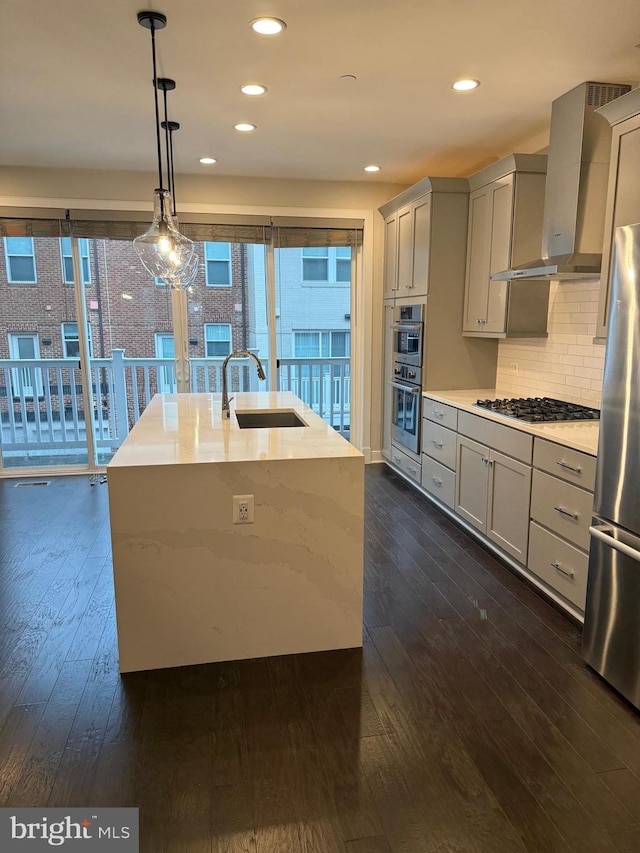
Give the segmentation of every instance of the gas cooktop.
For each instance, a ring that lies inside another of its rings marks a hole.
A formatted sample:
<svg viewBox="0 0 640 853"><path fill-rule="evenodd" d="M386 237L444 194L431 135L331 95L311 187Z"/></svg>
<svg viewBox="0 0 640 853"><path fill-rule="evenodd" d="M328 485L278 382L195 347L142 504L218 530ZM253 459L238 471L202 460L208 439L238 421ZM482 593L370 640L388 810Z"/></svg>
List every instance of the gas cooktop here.
<svg viewBox="0 0 640 853"><path fill-rule="evenodd" d="M541 398L519 398L488 400L478 400L476 405L480 407L504 416L514 418L528 422L544 422L597 420L600 416L600 410L576 404L562 401L546 397Z"/></svg>

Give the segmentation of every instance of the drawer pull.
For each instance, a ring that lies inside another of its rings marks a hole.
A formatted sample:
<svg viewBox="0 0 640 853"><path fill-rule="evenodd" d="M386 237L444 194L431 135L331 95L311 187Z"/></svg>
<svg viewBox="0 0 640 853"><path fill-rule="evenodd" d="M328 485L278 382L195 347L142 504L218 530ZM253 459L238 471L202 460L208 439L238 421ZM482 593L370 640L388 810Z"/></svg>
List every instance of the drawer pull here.
<svg viewBox="0 0 640 853"><path fill-rule="evenodd" d="M441 448L443 448L444 444L435 440L432 440L431 443L434 447Z"/></svg>
<svg viewBox="0 0 640 853"><path fill-rule="evenodd" d="M556 464L562 468L570 471L576 474L582 474L582 467L575 467L563 461L557 461Z"/></svg>
<svg viewBox="0 0 640 853"><path fill-rule="evenodd" d="M560 514L566 517L572 518L574 520L578 520L578 514L570 511L558 506L554 506L553 509Z"/></svg>
<svg viewBox="0 0 640 853"><path fill-rule="evenodd" d="M558 571L563 574L571 578L574 578L574 571L565 569L557 562L551 562L550 565Z"/></svg>
<svg viewBox="0 0 640 853"><path fill-rule="evenodd" d="M444 412L442 411L437 411L435 410L431 412L432 416L440 419L444 418Z"/></svg>
<svg viewBox="0 0 640 853"><path fill-rule="evenodd" d="M442 486L442 481L441 479L434 476L431 477L431 478L434 484L439 487Z"/></svg>
<svg viewBox="0 0 640 853"><path fill-rule="evenodd" d="M486 465L486 466L490 466L493 464L493 460L483 456L482 458L481 456L482 463Z"/></svg>

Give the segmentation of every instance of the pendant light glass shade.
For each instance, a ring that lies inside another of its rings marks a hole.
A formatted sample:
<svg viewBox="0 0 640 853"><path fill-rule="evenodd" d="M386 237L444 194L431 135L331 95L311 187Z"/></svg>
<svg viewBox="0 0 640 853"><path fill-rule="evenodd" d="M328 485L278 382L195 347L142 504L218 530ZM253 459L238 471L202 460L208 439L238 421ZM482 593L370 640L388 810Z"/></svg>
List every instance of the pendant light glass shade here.
<svg viewBox="0 0 640 853"><path fill-rule="evenodd" d="M187 271L194 255L194 243L179 232L171 213L171 197L169 191L157 188L154 192L154 207L153 220L148 230L142 235L134 239L133 244L137 254L144 266L152 276L161 278L168 282L182 277Z"/></svg>

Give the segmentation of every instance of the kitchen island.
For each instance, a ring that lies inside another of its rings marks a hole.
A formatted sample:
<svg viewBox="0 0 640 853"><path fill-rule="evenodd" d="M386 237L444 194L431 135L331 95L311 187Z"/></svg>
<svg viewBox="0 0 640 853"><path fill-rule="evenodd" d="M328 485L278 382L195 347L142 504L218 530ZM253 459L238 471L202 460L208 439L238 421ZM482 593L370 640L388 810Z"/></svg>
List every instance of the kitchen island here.
<svg viewBox="0 0 640 853"><path fill-rule="evenodd" d="M290 392L236 393L229 420L222 417L220 394L164 394L155 396L107 467L120 668L124 672L210 662L362 646L362 626L364 456ZM275 410L293 412L305 425L292 427L240 428L237 415ZM233 523L233 496L253 497L253 523Z"/></svg>

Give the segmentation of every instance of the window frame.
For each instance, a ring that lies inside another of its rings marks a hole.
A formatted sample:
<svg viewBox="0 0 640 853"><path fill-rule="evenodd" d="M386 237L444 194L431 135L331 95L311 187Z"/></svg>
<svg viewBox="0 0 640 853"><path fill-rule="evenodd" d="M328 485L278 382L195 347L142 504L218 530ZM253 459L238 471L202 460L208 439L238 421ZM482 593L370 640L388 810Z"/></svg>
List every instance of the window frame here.
<svg viewBox="0 0 640 853"><path fill-rule="evenodd" d="M348 246L327 246L325 247L302 247L301 252L301 285L304 287L351 287L351 273L352 249ZM327 275L327 279L317 279L305 278L304 263L306 259L310 260L315 259L325 259L325 256L313 255L305 257L305 251L311 249L319 249L317 248L326 249ZM349 266L349 277L343 280L338 278L337 273L339 261L348 262ZM348 258L338 256L339 249L349 249L350 253Z"/></svg>
<svg viewBox="0 0 640 853"><path fill-rule="evenodd" d="M232 256L231 243L223 241L204 241L204 257L205 283L207 287L232 287L233 283L232 262ZM228 266L228 283L222 283L210 281L209 276L209 262L214 263L226 263ZM208 258L208 246L221 246L225 244L228 248L228 258Z"/></svg>
<svg viewBox="0 0 640 853"><path fill-rule="evenodd" d="M205 358L223 358L230 354L233 350L233 328L232 323L221 322L223 323L207 323L203 324L203 335ZM228 340L229 348L228 352L223 355L208 355L208 343L221 343L221 340L208 339L207 330L210 327L221 327L223 326L227 327L229 331L229 336Z"/></svg>
<svg viewBox="0 0 640 853"><path fill-rule="evenodd" d="M62 342L63 358L79 360L80 358L79 335L79 330L77 321L63 321L61 324L61 336ZM90 359L93 357L92 336L91 324L88 320L87 323L88 351ZM78 355L69 355L67 351L67 343L76 341L78 345ZM75 338L65 336L65 326L70 326L75 324L77 334Z"/></svg>
<svg viewBox="0 0 640 853"><path fill-rule="evenodd" d="M351 328L345 329L291 329L293 358L300 359L317 359L350 358L351 340ZM319 355L315 356L309 356L297 355L296 336L299 334L314 334L318 336L318 349ZM342 334L348 336L349 350L349 355L343 356L336 356L332 354L333 346L333 334ZM330 354L323 354L323 340L328 340ZM326 339L322 336L329 336Z"/></svg>
<svg viewBox="0 0 640 853"><path fill-rule="evenodd" d="M37 273L34 238L32 237L20 237L16 238L10 237L4 237L3 241L5 257L5 265L8 284L17 284L22 285L37 284ZM10 259L12 257L20 257L22 258L31 257L33 265L33 279L14 280L12 277ZM9 250L7 241L13 239L26 239L31 241L31 248L32 250L30 254L11 252Z"/></svg>
<svg viewBox="0 0 640 853"><path fill-rule="evenodd" d="M88 238L78 238L80 252L82 285L90 285L92 281L91 274L91 268L89 251ZM75 283L73 277L67 279L67 271L65 262L66 258L71 260L71 270L73 273L73 258L71 242L72 237L59 237L60 246L62 277L63 283L71 285ZM63 247L65 239L69 241L70 252L66 254ZM85 268L85 260L86 262L86 271ZM83 251L83 246L86 251Z"/></svg>

